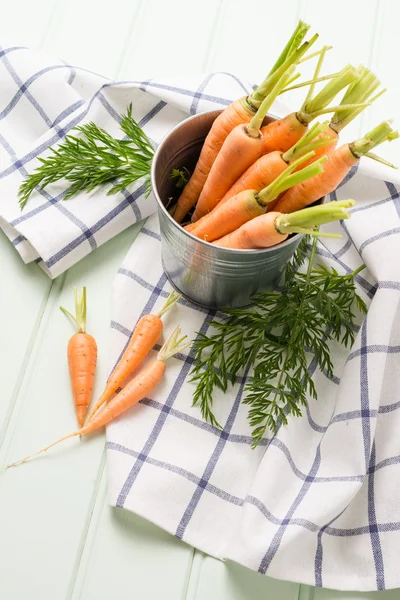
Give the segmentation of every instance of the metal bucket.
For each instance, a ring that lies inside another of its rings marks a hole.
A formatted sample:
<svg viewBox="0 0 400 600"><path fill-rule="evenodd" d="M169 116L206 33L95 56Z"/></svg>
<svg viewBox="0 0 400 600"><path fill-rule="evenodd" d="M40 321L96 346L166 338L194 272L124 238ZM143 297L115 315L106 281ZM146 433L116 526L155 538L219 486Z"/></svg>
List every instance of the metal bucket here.
<svg viewBox="0 0 400 600"><path fill-rule="evenodd" d="M257 292L273 289L282 273L286 264L295 251L303 236L294 234L284 242L274 247L260 250L244 250L224 249L198 239L178 225L166 210L170 197L176 195L176 189L169 176L172 168L187 167L191 172L197 161L203 143L214 121L221 111L217 110L193 116L180 123L163 139L156 152L152 163L151 178L152 188L157 200L160 225L162 262L165 273L173 287L193 302L208 308L242 307L251 304L251 296ZM266 122L274 120L270 115Z"/></svg>

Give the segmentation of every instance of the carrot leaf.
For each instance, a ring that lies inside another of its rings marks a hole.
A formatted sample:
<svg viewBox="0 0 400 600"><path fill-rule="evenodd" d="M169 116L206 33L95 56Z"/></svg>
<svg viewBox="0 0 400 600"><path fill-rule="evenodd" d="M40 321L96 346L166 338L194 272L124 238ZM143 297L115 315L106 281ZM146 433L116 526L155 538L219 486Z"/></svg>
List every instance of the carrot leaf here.
<svg viewBox="0 0 400 600"><path fill-rule="evenodd" d="M361 266L352 273L343 275L334 270L315 264L316 237L310 247L308 237L304 237L293 258L286 267L282 289L256 295L250 308L224 310L224 317L210 322L211 331L209 335L199 333L193 343L194 363L191 373L191 381L196 385L193 396L193 403L200 406L203 417L215 427L220 426L213 412L213 399L215 387L224 391L246 373L251 372L245 387L243 402L249 406L248 416L252 432L252 447L257 446L268 432L276 432L279 427L288 423L290 418L302 416L302 407L306 405L309 398L317 398L317 392L308 369L310 360L314 356L317 366L331 379L334 375L334 366L330 357L329 340L336 340L347 347L352 345L359 322L367 309L365 304L356 291L355 278L365 265ZM308 263L305 274L300 269L307 257Z"/></svg>
<svg viewBox="0 0 400 600"><path fill-rule="evenodd" d="M115 138L92 122L74 128L81 136L70 135L66 136L63 142L55 148L51 147L49 156L39 159L40 166L25 179L19 188L19 203L22 210L32 193L36 190L43 190L49 185L62 180L72 185L67 187L64 196L64 200L69 199L81 192L89 193L98 187L107 184L112 184L107 194L115 194L130 186L139 179L143 178L146 186L146 196L151 192L150 177L150 169L154 151L150 141L139 125L132 117L132 104L127 109L126 114L121 117L120 128L125 137L121 139Z"/></svg>
<svg viewBox="0 0 400 600"><path fill-rule="evenodd" d="M169 175L169 178L175 183L175 187L177 188L181 188L183 189L188 182L190 177L190 174L187 168L183 167L182 169L172 169Z"/></svg>

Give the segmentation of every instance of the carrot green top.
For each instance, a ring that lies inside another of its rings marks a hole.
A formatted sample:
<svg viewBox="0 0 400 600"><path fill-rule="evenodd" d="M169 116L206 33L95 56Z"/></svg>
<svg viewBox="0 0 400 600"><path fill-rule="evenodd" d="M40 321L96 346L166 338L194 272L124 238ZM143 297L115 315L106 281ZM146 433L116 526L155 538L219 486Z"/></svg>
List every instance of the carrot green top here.
<svg viewBox="0 0 400 600"><path fill-rule="evenodd" d="M386 89L381 90L371 98L372 95L380 85L379 79L366 67L360 65L357 70L358 79L349 85L338 107L348 105L348 109L336 111L331 119L330 127L338 133L348 124L362 112L364 106L351 108L351 105L358 103L366 103L367 105L373 102L384 93Z"/></svg>
<svg viewBox="0 0 400 600"><path fill-rule="evenodd" d="M76 287L74 287L75 312L75 316L61 305L60 309L75 322L77 329L77 333L86 333L86 319L87 313L86 292L86 288L84 285L80 299L78 296L78 292Z"/></svg>
<svg viewBox="0 0 400 600"><path fill-rule="evenodd" d="M192 342L185 342L187 335L181 336L181 331L180 326L177 326L172 332L160 350L157 359L164 362L177 353L182 352L190 346Z"/></svg>
<svg viewBox="0 0 400 600"><path fill-rule="evenodd" d="M294 173L293 172L296 168L314 156L314 150L304 155L300 158L293 162L269 185L257 194L257 200L260 204L265 206L274 200L283 192L291 187L309 179L323 172L322 164L328 159L325 155L321 157L317 160L304 168Z"/></svg>
<svg viewBox="0 0 400 600"><path fill-rule="evenodd" d="M275 219L275 227L277 231L283 234L290 233L302 233L312 235L316 235L328 237L339 237L341 235L322 232L313 231L313 228L330 222L350 218L350 213L345 209L354 206L355 201L350 199L348 200L334 201L324 204L307 208L288 214L282 214Z"/></svg>

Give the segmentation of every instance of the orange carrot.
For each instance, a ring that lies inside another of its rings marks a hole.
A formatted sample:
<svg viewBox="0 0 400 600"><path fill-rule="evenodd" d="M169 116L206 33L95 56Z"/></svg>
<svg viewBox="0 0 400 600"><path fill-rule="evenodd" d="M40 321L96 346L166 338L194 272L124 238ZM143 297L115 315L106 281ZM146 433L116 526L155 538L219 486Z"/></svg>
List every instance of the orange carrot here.
<svg viewBox="0 0 400 600"><path fill-rule="evenodd" d="M383 122L367 134L362 138L351 143L343 145L332 152L329 156L324 168L323 172L309 180L296 185L286 192L278 201L274 207L274 210L285 213L291 213L307 206L322 197L334 191L347 174L352 166L356 164L362 155L368 156L393 167L393 165L369 152L375 147L385 141L391 141L398 137L398 133L392 129L390 122Z"/></svg>
<svg viewBox="0 0 400 600"><path fill-rule="evenodd" d="M313 228L325 223L349 218L351 214L344 210L356 204L353 200L342 200L304 209L288 215L273 211L255 218L231 233L213 242L213 244L222 247L234 249L258 249L272 247L286 240L290 233L304 233L316 236L335 237L341 237L340 235L314 231Z"/></svg>
<svg viewBox="0 0 400 600"><path fill-rule="evenodd" d="M161 318L177 301L182 295L172 291L161 310L155 314L147 314L141 317L135 327L128 344L122 356L114 369L107 382L105 389L89 415L88 421L91 421L95 414L104 403L107 402L123 383L128 376L135 370L148 354L153 347L158 342L163 330L163 323Z"/></svg>
<svg viewBox="0 0 400 600"><path fill-rule="evenodd" d="M77 331L69 340L67 352L70 378L78 423L80 428L83 424L90 401L93 389L97 359L97 345L95 339L86 332L86 287L84 287L79 300L77 291L74 287L75 308L75 316L63 307L59 308L76 323Z"/></svg>
<svg viewBox="0 0 400 600"><path fill-rule="evenodd" d="M192 235L209 242L219 238L236 229L246 222L266 212L269 203L275 199L284 190L297 183L322 172L322 164L326 158L323 157L305 169L295 174L291 173L303 161L308 160L312 153L310 152L287 167L284 172L280 175L268 186L259 192L255 190L244 190L223 204L218 206L210 213L198 221L195 228L191 231Z"/></svg>
<svg viewBox="0 0 400 600"><path fill-rule="evenodd" d="M316 153L321 147L326 148L330 138L324 136L324 132L328 130L328 122L320 124L315 124L309 131L304 134L300 140L284 153L276 151L263 155L247 169L225 195L219 203L219 206L235 195L244 190L253 190L260 191L269 185L278 176L285 170L289 163L304 155L312 150ZM307 162L314 162L314 155ZM298 168L303 168L303 163Z"/></svg>
<svg viewBox="0 0 400 600"><path fill-rule="evenodd" d="M192 223L211 211L237 180L261 155L263 144L260 128L266 114L293 74L296 67L292 66L284 73L271 92L266 96L257 112L248 125L239 125L232 130L226 138L212 166L197 203L196 208L192 216Z"/></svg>
<svg viewBox="0 0 400 600"><path fill-rule="evenodd" d="M328 107L333 98L344 88L353 82L357 80L357 72L352 66L348 65L329 81L315 97L311 100L307 97L301 108L298 112L289 114L282 119L274 121L270 123L261 129L263 137L263 154L278 150L282 152L286 151L292 146L304 135L310 122L318 116L331 112L342 111L364 107L369 103L342 105L334 107Z"/></svg>
<svg viewBox="0 0 400 600"><path fill-rule="evenodd" d="M339 133L362 112L364 108L377 100L387 90L383 89L371 98L371 96L380 85L378 78L367 68L361 65L357 70L358 78L347 89L339 105L339 109L333 115L329 124L329 128L325 130L324 135L329 138L331 143L327 146L322 145L315 151L315 155L310 159L309 164L323 154L327 155L336 148L339 138ZM340 107L344 105L350 106L356 103L364 103L355 108L349 108L341 111Z"/></svg>
<svg viewBox="0 0 400 600"><path fill-rule="evenodd" d="M213 123L204 143L194 171L190 179L179 198L173 216L179 224L192 207L196 204L212 166L228 134L238 125L249 123L265 97L273 88L290 66L296 64L299 60L317 39L319 35L315 35L309 42L305 42L298 48L293 48L281 64L276 64L270 74L258 88L248 96L235 101L224 110Z"/></svg>
<svg viewBox="0 0 400 600"><path fill-rule="evenodd" d="M61 442L70 438L89 434L105 426L111 422L150 394L162 380L166 369L165 362L175 354L182 352L190 346L191 342L184 343L186 336L180 337L181 333L180 327L176 327L160 350L156 359L153 360L115 397L110 401L106 407L87 424L83 427L63 437L37 452L6 466L5 469L19 465L45 452Z"/></svg>

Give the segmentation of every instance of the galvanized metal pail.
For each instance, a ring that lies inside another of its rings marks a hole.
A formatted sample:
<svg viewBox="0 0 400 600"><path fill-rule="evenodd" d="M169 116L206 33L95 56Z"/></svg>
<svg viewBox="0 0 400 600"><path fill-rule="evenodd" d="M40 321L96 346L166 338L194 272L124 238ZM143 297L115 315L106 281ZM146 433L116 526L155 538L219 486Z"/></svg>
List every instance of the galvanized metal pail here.
<svg viewBox="0 0 400 600"><path fill-rule="evenodd" d="M274 247L261 250L237 250L220 248L193 236L176 223L167 210L171 197L176 195L176 189L170 177L171 169L186 166L190 171L194 168L203 143L214 121L221 111L217 110L193 116L180 123L163 139L154 156L151 173L152 188L158 203L158 210L160 223L162 264L166 274L173 287L193 302L208 308L242 307L251 304L251 296L257 292L273 289L288 262L301 240L302 235L293 235L284 242ZM266 119L273 120L273 116Z"/></svg>

